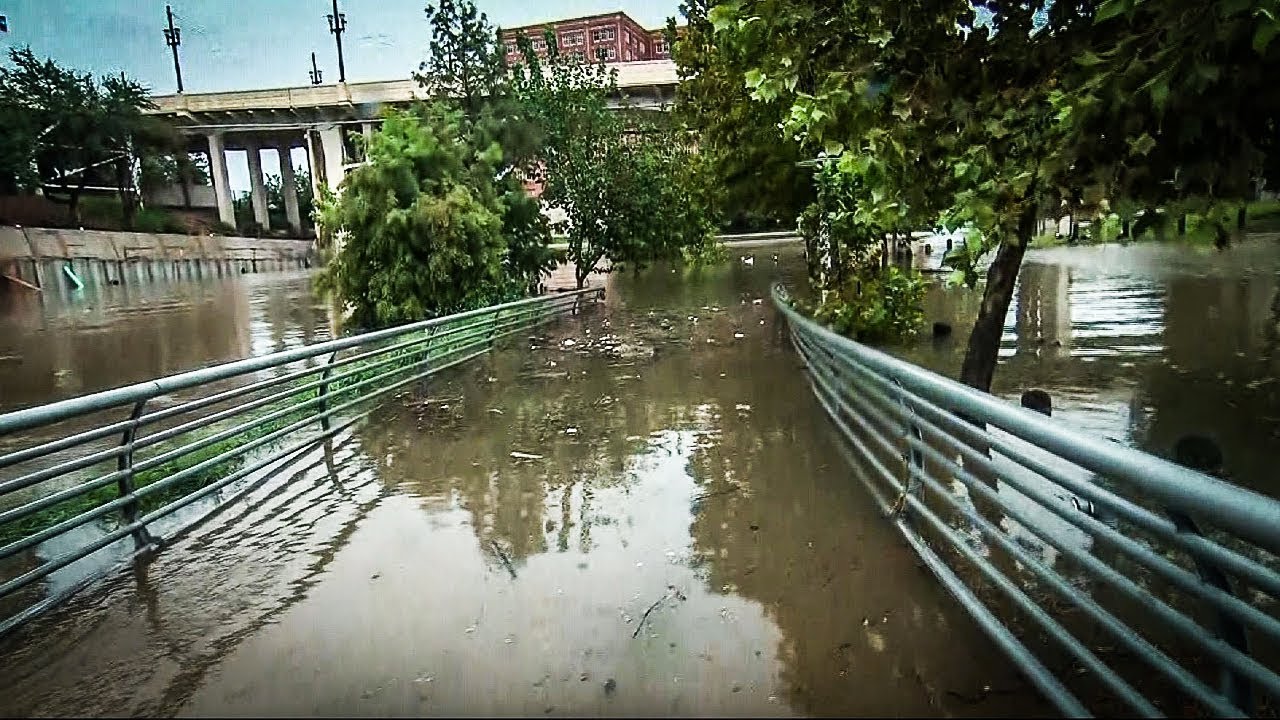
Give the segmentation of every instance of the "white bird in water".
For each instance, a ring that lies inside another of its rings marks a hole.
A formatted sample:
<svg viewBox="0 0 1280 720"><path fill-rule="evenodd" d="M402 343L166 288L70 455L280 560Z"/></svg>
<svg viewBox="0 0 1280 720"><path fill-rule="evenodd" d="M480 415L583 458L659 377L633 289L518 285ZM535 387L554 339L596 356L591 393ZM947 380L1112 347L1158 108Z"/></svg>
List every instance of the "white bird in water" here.
<svg viewBox="0 0 1280 720"><path fill-rule="evenodd" d="M743 264L749 266L754 266L754 255L748 256L740 256L740 259Z"/></svg>

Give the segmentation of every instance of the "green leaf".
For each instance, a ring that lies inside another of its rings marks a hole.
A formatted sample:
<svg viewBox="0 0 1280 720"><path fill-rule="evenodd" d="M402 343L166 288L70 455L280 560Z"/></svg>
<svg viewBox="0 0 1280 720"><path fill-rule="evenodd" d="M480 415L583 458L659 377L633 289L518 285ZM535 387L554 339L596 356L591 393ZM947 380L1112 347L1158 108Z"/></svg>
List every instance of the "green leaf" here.
<svg viewBox="0 0 1280 720"><path fill-rule="evenodd" d="M1101 23L1122 13L1126 13L1131 9L1133 0L1108 0L1099 7L1094 20L1095 24Z"/></svg>
<svg viewBox="0 0 1280 720"><path fill-rule="evenodd" d="M1156 146L1156 140L1149 134L1144 132L1139 138L1129 140L1129 146L1132 153L1145 156L1150 153Z"/></svg>
<svg viewBox="0 0 1280 720"><path fill-rule="evenodd" d="M835 157L840 155L844 149L843 143L836 141L826 141L823 148L824 152L829 156Z"/></svg>
<svg viewBox="0 0 1280 720"><path fill-rule="evenodd" d="M745 83L745 87L751 89L758 88L765 78L764 73L758 69L751 69L746 72L744 76Z"/></svg>
<svg viewBox="0 0 1280 720"><path fill-rule="evenodd" d="M738 2L735 1L718 4L709 11L707 17L716 32L722 32L733 27L738 9Z"/></svg>
<svg viewBox="0 0 1280 720"><path fill-rule="evenodd" d="M971 166L968 162L961 161L955 164L953 169L955 178L962 178L967 175Z"/></svg>
<svg viewBox="0 0 1280 720"><path fill-rule="evenodd" d="M1280 24L1274 23L1263 23L1258 26L1253 38L1253 49L1259 54L1265 54L1268 47L1271 42L1280 31Z"/></svg>
<svg viewBox="0 0 1280 720"><path fill-rule="evenodd" d="M1168 80L1163 78L1151 87L1151 92L1152 100L1157 109L1162 111L1167 101L1169 93Z"/></svg>
<svg viewBox="0 0 1280 720"><path fill-rule="evenodd" d="M1104 59L1094 52L1090 50L1085 52L1075 59L1075 62L1081 66L1088 67L1094 66L1105 62Z"/></svg>

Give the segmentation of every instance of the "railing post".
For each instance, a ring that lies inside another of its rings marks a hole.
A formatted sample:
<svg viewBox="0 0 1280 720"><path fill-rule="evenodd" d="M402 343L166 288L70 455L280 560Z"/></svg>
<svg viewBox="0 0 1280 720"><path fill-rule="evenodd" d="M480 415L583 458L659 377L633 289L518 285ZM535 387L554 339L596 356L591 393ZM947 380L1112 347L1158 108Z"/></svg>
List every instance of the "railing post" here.
<svg viewBox="0 0 1280 720"><path fill-rule="evenodd" d="M131 501L122 506L121 511L123 521L127 526L137 522L140 506L134 494L135 488L133 468L133 461L136 433L147 399L143 399L135 403L130 418L130 423L123 432L120 445L123 451L118 457L117 470L125 474L117 481L118 494L120 498L132 497ZM136 548L141 548L151 544L153 540L145 526L140 526L131 532Z"/></svg>
<svg viewBox="0 0 1280 720"><path fill-rule="evenodd" d="M487 341L488 350L492 351L494 340L497 334L497 328L502 310L495 310L490 321L490 326Z"/></svg>
<svg viewBox="0 0 1280 720"><path fill-rule="evenodd" d="M1220 687L1224 695L1239 708L1252 715L1254 711L1251 682L1237 671L1221 666ZM1220 610L1216 613L1219 638L1244 655L1249 655L1248 637L1244 627L1233 617ZM1226 575L1217 565L1193 556L1193 560L1201 580L1231 596L1236 596ZM1174 523L1178 532L1203 536L1195 522L1186 514L1172 508L1165 508L1167 514Z"/></svg>
<svg viewBox="0 0 1280 720"><path fill-rule="evenodd" d="M915 415L914 409L906 401L903 390L899 381L894 378L894 384L898 391L898 401L903 414L905 449L903 457L907 472L901 495L897 498L891 511L891 516L900 516L905 509L907 495L916 491L917 487L917 473L923 473L923 452L911 444L912 439L923 442L923 435L917 424L910 419Z"/></svg>
<svg viewBox="0 0 1280 720"><path fill-rule="evenodd" d="M339 351L334 351L329 357L326 363L326 367L321 376L322 383L320 386L318 394L320 399L319 406L319 418L322 429L326 432L330 430L331 425L327 411L328 379L331 373L334 363Z"/></svg>

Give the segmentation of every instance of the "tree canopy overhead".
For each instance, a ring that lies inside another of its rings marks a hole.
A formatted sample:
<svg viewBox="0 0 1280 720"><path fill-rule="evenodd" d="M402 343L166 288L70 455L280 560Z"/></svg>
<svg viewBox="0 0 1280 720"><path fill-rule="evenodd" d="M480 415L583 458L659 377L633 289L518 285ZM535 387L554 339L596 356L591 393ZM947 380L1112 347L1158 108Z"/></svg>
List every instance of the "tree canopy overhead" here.
<svg viewBox="0 0 1280 720"><path fill-rule="evenodd" d="M843 247L865 248L889 233L944 223L970 227L971 238L950 259L962 276L976 282L978 259L995 250L960 379L982 389L989 389L1002 325L1025 250L1039 219L1064 207L1157 208L1171 202L1238 200L1249 196L1275 140L1276 91L1267 85L1277 56L1275 2L1126 0L1015 3L960 0L867 0L856 3L815 4L796 0L723 0L706 9L711 38L694 36L681 50L703 60L690 68L722 69L737 77L754 102L771 110L736 116L755 133L768 127L760 118L779 117L777 139L798 144L801 153L825 169L817 178L842 195L839 212L823 209L822 220L839 231L829 255L837 260Z"/></svg>

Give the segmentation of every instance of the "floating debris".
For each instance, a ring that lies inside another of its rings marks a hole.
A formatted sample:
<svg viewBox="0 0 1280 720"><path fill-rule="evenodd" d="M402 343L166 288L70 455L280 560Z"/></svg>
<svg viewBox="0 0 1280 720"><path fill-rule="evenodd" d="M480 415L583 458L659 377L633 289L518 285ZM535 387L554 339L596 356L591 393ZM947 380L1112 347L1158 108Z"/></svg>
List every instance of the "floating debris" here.
<svg viewBox="0 0 1280 720"><path fill-rule="evenodd" d="M510 455L513 459L534 460L544 459L542 455L535 454L516 451L512 451Z"/></svg>
<svg viewBox="0 0 1280 720"><path fill-rule="evenodd" d="M734 333L734 338L737 339L741 339L745 337L744 333L743 333L739 331Z"/></svg>

